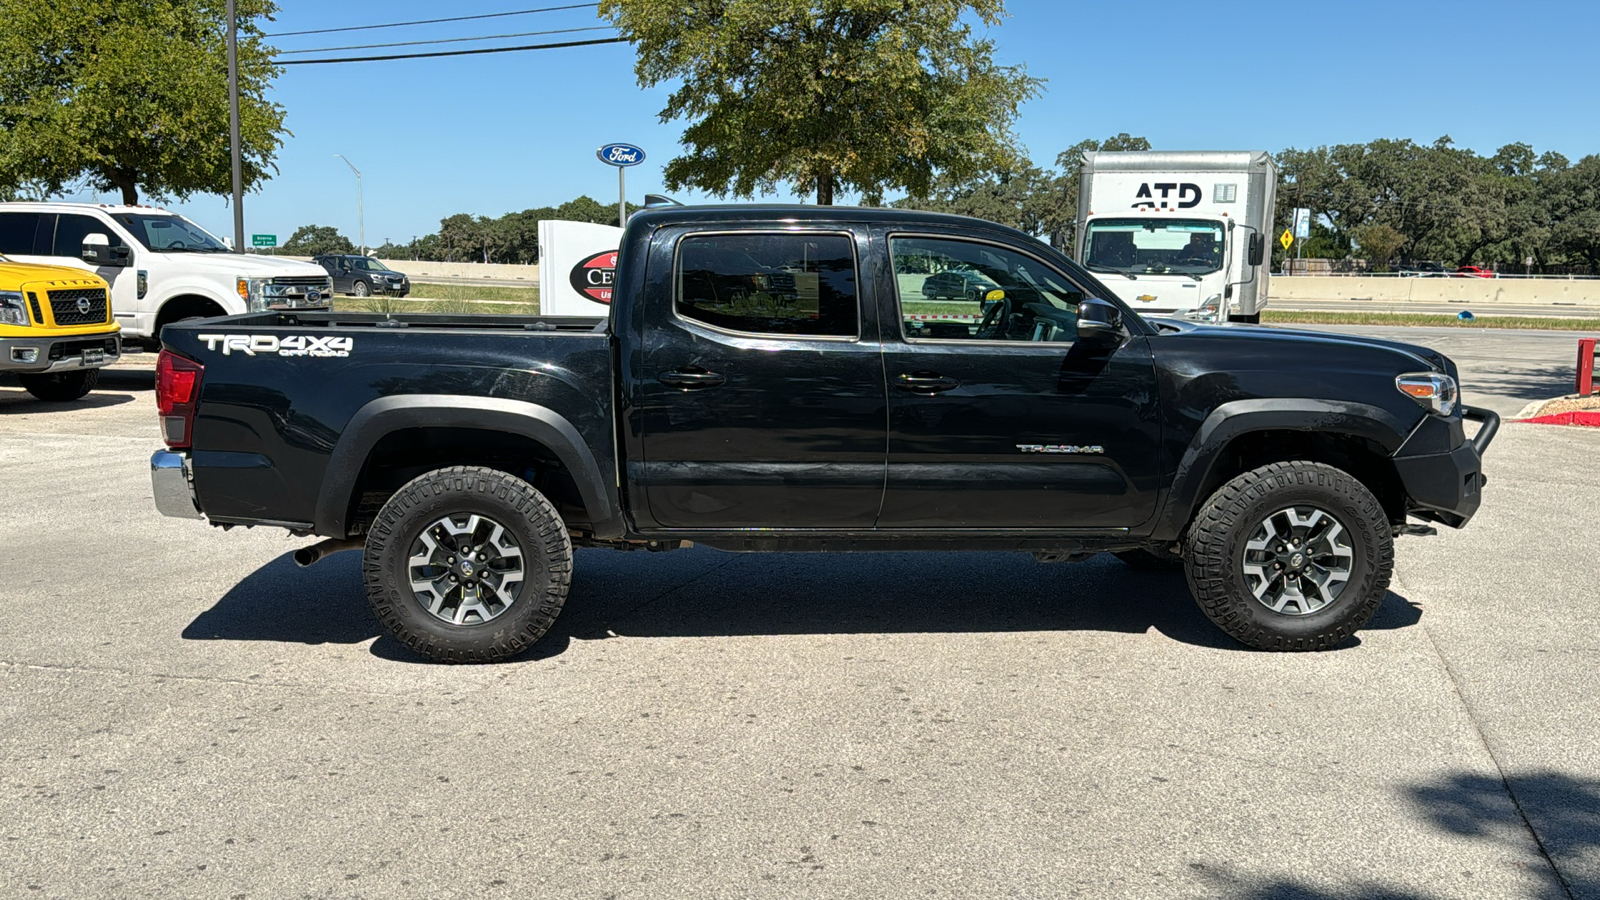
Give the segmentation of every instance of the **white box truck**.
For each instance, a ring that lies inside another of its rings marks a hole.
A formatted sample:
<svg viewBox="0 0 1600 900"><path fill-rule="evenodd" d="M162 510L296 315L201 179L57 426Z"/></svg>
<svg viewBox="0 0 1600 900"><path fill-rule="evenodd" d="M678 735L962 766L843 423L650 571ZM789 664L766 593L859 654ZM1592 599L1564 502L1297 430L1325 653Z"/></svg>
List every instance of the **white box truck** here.
<svg viewBox="0 0 1600 900"><path fill-rule="evenodd" d="M1272 240L1277 168L1266 151L1090 151L1082 157L1074 257L1135 310L1154 315L1174 315L1207 322L1237 321L1257 322L1267 302L1270 261L1266 241Z"/></svg>

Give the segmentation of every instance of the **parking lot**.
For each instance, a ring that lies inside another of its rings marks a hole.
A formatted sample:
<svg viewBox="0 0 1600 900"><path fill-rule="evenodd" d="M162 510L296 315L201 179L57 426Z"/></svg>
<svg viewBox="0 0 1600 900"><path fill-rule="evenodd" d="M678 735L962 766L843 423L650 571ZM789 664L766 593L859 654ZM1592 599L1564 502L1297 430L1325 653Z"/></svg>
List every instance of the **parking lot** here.
<svg viewBox="0 0 1600 900"><path fill-rule="evenodd" d="M1600 898L1600 602L1599 431L1507 424L1488 455L1484 508L1466 530L1400 540L1393 591L1360 641L1329 653L1282 655L1246 651L1215 630L1194 606L1181 577L1133 571L1105 555L1080 565L1040 565L1024 554L733 555L700 549L663 554L581 551L566 613L527 658L491 667L425 665L380 631L367 608L354 552L300 571L288 555L310 540L159 517L151 504L147 459L159 443L148 365L123 365L83 402L51 407L0 384L0 458L9 477L0 533L7 563L0 622L0 897L895 897ZM1507 412L1570 388L1574 335L1417 329L1360 329L1437 345L1461 364L1466 400Z"/></svg>

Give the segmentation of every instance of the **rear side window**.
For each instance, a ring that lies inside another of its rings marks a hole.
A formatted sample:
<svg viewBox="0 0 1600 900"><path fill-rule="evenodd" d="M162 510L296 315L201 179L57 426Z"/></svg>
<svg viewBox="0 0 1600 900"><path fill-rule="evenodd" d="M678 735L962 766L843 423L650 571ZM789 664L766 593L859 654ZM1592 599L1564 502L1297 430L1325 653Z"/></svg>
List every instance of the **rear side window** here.
<svg viewBox="0 0 1600 900"><path fill-rule="evenodd" d="M766 234L689 235L679 243L676 309L683 317L728 330L771 335L854 337L858 336L858 280L852 240L848 235L794 233Z"/></svg>
<svg viewBox="0 0 1600 900"><path fill-rule="evenodd" d="M16 255L36 255L35 235L39 228L42 214L34 212L0 212L0 253ZM53 213L49 218L54 219Z"/></svg>
<svg viewBox="0 0 1600 900"><path fill-rule="evenodd" d="M111 233L110 228L91 216L62 214L58 218L55 229L53 255L64 257L81 257L83 238L90 234L101 234L107 237L109 243L114 246L120 243Z"/></svg>

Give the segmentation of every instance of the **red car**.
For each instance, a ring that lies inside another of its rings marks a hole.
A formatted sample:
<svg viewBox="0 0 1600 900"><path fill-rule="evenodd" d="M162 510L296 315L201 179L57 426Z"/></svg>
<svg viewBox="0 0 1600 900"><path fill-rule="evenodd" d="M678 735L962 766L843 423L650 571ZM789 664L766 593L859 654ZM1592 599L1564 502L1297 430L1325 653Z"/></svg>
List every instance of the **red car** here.
<svg viewBox="0 0 1600 900"><path fill-rule="evenodd" d="M1470 277L1493 278L1497 277L1495 272L1477 266L1466 265L1458 267L1456 271L1456 277Z"/></svg>

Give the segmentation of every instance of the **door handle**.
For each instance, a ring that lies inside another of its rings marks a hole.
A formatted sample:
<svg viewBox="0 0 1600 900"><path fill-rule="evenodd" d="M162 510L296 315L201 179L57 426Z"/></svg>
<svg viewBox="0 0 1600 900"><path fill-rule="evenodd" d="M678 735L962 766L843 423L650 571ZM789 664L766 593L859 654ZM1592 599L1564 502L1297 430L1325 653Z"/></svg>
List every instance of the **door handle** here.
<svg viewBox="0 0 1600 900"><path fill-rule="evenodd" d="M696 367L686 367L661 373L657 376L659 382L665 385L691 390L719 386L726 382L725 376Z"/></svg>
<svg viewBox="0 0 1600 900"><path fill-rule="evenodd" d="M912 373L899 375L895 382L897 388L915 393L930 394L951 390L960 386L960 380L930 372L919 371Z"/></svg>

